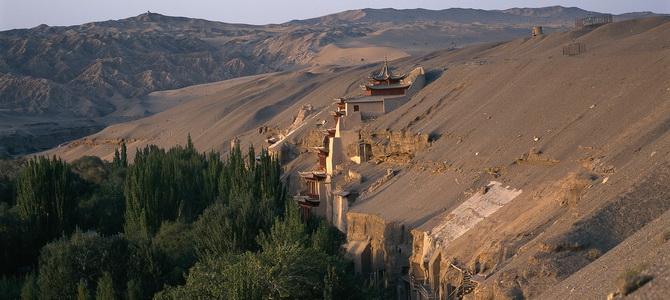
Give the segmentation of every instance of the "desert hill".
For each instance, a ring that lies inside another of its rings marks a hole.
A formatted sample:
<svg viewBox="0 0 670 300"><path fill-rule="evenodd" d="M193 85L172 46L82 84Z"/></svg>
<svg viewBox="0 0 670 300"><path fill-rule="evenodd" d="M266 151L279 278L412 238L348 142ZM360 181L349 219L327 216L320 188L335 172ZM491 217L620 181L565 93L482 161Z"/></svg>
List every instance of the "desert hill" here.
<svg viewBox="0 0 670 300"><path fill-rule="evenodd" d="M465 24L474 22L490 24L516 24L533 23L541 20L549 24L558 24L562 22L570 24L576 19L588 16L589 12L579 8L573 7L569 8L558 6L538 8L513 8L505 10L491 10L471 9L453 8L441 10L413 9L404 9L400 10L391 8L383 9L366 9L347 11L322 17L299 21L292 21L292 23L309 24L317 24L339 22L378 23L382 22L395 23L451 21L452 22Z"/></svg>
<svg viewBox="0 0 670 300"><path fill-rule="evenodd" d="M344 164L333 178L339 188L351 191L347 233L350 243L370 245L370 269L383 271L391 283L401 286L412 276L414 285L406 288L412 293L424 292L445 297L464 282L458 269L481 275L482 280L467 297L471 299L599 299L628 293L635 298L646 299L666 296L670 251L668 227L670 159L670 126L670 17L657 17L622 21L594 27L402 57L388 62L400 74L421 65L426 71L427 85L399 109L364 122L360 138L374 147L370 162ZM296 172L316 170L317 157L310 149L320 144L320 128L333 126L333 98L358 96L365 78L382 66L378 63L355 66L334 66L260 75L240 81L205 85L207 92L183 104L137 121L113 125L96 134L49 152L71 160L84 155L97 155L109 160L120 139L126 139L130 150L150 144L166 147L185 142L189 133L198 149L226 151L232 139L262 147L267 137L282 137L294 149L284 169L294 192L303 188ZM564 56L563 46L582 43L586 52ZM623 286L630 283L647 283L638 289ZM171 95L194 93L176 90Z"/></svg>
<svg viewBox="0 0 670 300"><path fill-rule="evenodd" d="M96 131L108 125L147 116L157 111L158 106L146 103L148 95L155 91L163 91L239 77L285 71L324 65L363 65L382 60L386 54L390 59L447 48L458 48L485 42L502 41L527 36L531 26L543 25L547 33L572 29L574 19L589 17L589 12L576 8L549 7L533 9L513 9L502 11L487 11L470 9L422 10L367 9L340 13L308 20L258 26L226 23L180 17L171 17L149 12L132 18L89 23L77 26L53 27L42 25L33 28L0 32L0 148L0 152L14 154L38 151ZM628 18L624 14L616 19ZM653 14L641 13L637 16Z"/></svg>

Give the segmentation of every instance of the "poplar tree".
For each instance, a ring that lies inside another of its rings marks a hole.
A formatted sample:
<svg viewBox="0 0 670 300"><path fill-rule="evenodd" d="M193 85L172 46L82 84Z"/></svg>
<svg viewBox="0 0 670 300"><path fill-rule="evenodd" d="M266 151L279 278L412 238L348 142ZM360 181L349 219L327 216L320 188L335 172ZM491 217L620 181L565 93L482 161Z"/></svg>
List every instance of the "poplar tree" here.
<svg viewBox="0 0 670 300"><path fill-rule="evenodd" d="M36 235L37 240L43 244L55 238L73 232L75 212L77 205L74 195L73 180L74 175L67 164L55 156L50 160L44 157L40 157L30 160L23 169L18 179L17 186L17 198L16 206L21 216L29 225Z"/></svg>
<svg viewBox="0 0 670 300"><path fill-rule="evenodd" d="M77 300L87 300L90 298L89 295L88 289L84 280L82 279L80 279L77 289Z"/></svg>
<svg viewBox="0 0 670 300"><path fill-rule="evenodd" d="M22 285L21 294L21 299L24 300L35 300L39 299L39 290L37 282L37 276L35 273L31 273L27 275L26 274L26 279L23 286Z"/></svg>
<svg viewBox="0 0 670 300"><path fill-rule="evenodd" d="M113 280L111 276L108 272L104 272L102 276L98 280L97 288L96 293L95 300L112 300L116 299L113 283Z"/></svg>
<svg viewBox="0 0 670 300"><path fill-rule="evenodd" d="M121 151L119 153L119 149L115 149L115 152L113 162L114 167L119 168L124 168L128 166L127 155L127 149L126 145L124 141L120 142L120 147Z"/></svg>
<svg viewBox="0 0 670 300"><path fill-rule="evenodd" d="M208 156L197 153L191 142L185 147L177 146L170 149L166 152L154 145L147 147L141 151L137 151L134 164L128 166L126 176L124 193L126 201L126 217L125 231L130 236L153 236L164 221L193 222L216 198L219 188L216 184L218 176L222 167L216 154Z"/></svg>

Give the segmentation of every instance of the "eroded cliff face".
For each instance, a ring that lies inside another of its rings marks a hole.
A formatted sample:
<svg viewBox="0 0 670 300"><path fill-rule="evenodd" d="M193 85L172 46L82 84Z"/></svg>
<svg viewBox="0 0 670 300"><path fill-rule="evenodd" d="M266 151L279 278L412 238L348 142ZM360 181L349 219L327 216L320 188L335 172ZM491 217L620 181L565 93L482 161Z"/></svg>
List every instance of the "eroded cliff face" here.
<svg viewBox="0 0 670 300"><path fill-rule="evenodd" d="M364 248L368 247L370 253L370 257L356 258L360 263L360 269L363 275L370 273L379 272L385 273L385 278L392 281L397 280L398 276L402 274L407 274L409 267L409 258L412 252L413 237L408 228L401 224L387 222L380 218L372 215L352 213L347 213L347 237L350 245L358 243Z"/></svg>
<svg viewBox="0 0 670 300"><path fill-rule="evenodd" d="M360 144L370 145L371 153L371 159L382 161L386 159L402 159L411 160L417 153L426 149L431 146L431 138L428 134L414 133L407 131L385 130L360 130L360 139L358 144L352 144L347 147L347 152L349 157L358 156Z"/></svg>

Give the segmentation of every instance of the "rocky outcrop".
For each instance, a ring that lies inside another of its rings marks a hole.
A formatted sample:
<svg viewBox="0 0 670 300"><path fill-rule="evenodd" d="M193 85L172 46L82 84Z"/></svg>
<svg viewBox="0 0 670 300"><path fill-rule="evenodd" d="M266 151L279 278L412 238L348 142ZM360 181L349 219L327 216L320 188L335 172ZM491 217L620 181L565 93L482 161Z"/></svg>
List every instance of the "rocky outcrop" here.
<svg viewBox="0 0 670 300"><path fill-rule="evenodd" d="M372 158L378 161L391 160L404 160L408 161L421 151L429 148L432 141L429 135L419 133L415 134L409 131L361 130L359 143L348 145L347 152L349 157L357 156L358 152L359 144L366 144L370 145L372 152Z"/></svg>
<svg viewBox="0 0 670 300"><path fill-rule="evenodd" d="M123 143L129 144L134 143L139 141L152 140L152 138L136 138L122 139L124 138L116 139L98 139L84 138L86 139L81 139L68 143L68 148L74 148L85 145L86 146L92 147L104 144L109 144L113 145L118 146Z"/></svg>

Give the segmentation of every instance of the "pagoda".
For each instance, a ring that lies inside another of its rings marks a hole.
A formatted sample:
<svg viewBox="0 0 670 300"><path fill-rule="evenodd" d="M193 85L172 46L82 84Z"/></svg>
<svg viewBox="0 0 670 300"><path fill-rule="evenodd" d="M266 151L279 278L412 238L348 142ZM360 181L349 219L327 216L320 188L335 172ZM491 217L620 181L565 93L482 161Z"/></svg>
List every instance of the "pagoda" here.
<svg viewBox="0 0 670 300"><path fill-rule="evenodd" d="M373 74L369 79L369 83L361 86L369 96L386 96L405 95L406 90L411 86L411 83L406 83L404 80L406 76L405 74L397 75L393 73L388 65L387 59L385 56L384 65L378 74Z"/></svg>

